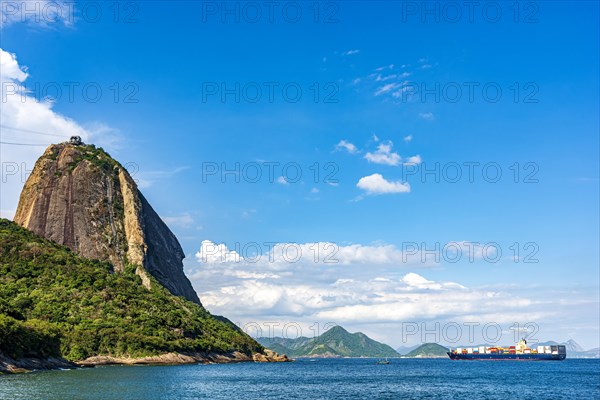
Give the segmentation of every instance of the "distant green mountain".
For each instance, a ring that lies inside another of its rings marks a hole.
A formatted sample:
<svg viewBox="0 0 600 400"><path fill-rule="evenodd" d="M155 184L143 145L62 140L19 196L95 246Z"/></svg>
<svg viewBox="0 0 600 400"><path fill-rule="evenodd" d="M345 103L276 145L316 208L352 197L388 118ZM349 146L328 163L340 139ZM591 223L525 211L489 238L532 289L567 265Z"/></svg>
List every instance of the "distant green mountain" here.
<svg viewBox="0 0 600 400"><path fill-rule="evenodd" d="M407 354L421 345L417 344L417 345L407 346L401 346L397 348L396 349L397 352L402 355Z"/></svg>
<svg viewBox="0 0 600 400"><path fill-rule="evenodd" d="M406 353L406 357L430 358L447 357L447 353L448 349L436 343L425 343L407 354Z"/></svg>
<svg viewBox="0 0 600 400"><path fill-rule="evenodd" d="M293 339L278 337L269 338L267 337L263 337L258 339L259 343L264 343L263 347L264 346L274 351L279 352L276 348L284 348L288 353L292 350L296 350L312 340L307 337L300 337Z"/></svg>
<svg viewBox="0 0 600 400"><path fill-rule="evenodd" d="M301 337L294 339L290 339L278 337L272 338L260 338L256 340L265 347L277 352L286 354L293 357L398 357L399 355L394 349L389 346L374 340L362 333L350 333L340 326L335 326L317 337L313 338Z"/></svg>

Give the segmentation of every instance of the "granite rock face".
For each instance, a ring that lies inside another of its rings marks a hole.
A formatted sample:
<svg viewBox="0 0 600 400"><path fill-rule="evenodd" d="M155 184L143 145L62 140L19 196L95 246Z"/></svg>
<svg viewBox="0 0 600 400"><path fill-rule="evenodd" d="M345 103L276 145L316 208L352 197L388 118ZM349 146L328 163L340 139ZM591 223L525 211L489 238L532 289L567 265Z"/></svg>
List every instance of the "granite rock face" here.
<svg viewBox="0 0 600 400"><path fill-rule="evenodd" d="M38 234L68 247L83 257L111 262L116 272L122 272L130 265L141 278L144 286L151 288L150 274L172 293L199 304L200 300L183 271L184 253L177 239L139 191L135 182L124 168L101 149L97 149L92 145L62 143L49 146L37 162L22 191L14 222Z"/></svg>

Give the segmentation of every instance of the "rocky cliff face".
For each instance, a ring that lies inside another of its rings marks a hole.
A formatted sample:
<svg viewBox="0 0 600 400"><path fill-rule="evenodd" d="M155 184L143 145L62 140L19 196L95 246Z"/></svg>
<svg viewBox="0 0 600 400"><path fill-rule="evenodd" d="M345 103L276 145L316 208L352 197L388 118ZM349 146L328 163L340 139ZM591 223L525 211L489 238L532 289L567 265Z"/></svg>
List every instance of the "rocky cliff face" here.
<svg viewBox="0 0 600 400"><path fill-rule="evenodd" d="M153 276L172 293L200 304L200 300L183 272L184 253L177 239L139 191L134 181L125 169L105 152L90 145L76 145L64 143L50 146L38 160L22 191L14 222L42 236L67 246L84 257L109 261L114 267L115 271L120 272L130 265L142 279L145 286L149 287L151 283L147 273Z"/></svg>

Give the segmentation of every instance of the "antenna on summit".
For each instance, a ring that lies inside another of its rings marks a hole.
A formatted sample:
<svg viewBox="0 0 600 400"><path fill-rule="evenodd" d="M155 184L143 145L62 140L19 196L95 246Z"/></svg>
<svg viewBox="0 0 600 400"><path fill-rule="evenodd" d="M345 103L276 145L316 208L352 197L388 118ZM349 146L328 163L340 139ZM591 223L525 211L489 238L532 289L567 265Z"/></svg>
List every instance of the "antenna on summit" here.
<svg viewBox="0 0 600 400"><path fill-rule="evenodd" d="M74 145L82 145L83 143L80 136L71 136L69 140L69 144Z"/></svg>

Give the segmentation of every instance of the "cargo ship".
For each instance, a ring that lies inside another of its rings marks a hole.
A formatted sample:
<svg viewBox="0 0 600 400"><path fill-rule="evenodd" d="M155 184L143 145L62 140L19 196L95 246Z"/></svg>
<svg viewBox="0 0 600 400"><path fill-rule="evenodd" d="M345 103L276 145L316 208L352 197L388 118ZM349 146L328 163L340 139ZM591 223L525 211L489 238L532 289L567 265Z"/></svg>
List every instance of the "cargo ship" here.
<svg viewBox="0 0 600 400"><path fill-rule="evenodd" d="M566 357L566 348L564 345L538 346L534 349L528 347L525 338L514 346L506 347L492 347L482 346L470 348L457 348L454 350L450 349L447 353L451 360L545 360L564 360Z"/></svg>

